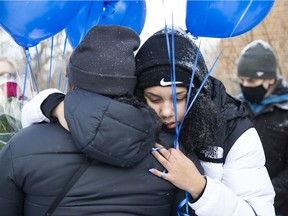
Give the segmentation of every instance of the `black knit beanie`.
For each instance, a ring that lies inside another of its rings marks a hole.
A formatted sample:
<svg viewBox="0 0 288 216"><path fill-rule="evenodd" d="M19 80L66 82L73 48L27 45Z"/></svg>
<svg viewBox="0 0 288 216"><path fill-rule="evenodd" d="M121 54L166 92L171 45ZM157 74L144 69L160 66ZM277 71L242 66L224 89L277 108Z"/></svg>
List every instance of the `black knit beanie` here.
<svg viewBox="0 0 288 216"><path fill-rule="evenodd" d="M247 45L241 52L239 60L237 67L237 72L238 76L251 77L251 78L264 79L271 79L276 78L277 70L277 65L276 58L274 52L272 48L268 43L261 40L256 40Z"/></svg>
<svg viewBox="0 0 288 216"><path fill-rule="evenodd" d="M123 26L111 25L107 25L105 26L95 26L91 28L85 37L75 49L72 54L67 65L67 76L71 84L75 85L77 87L101 94L115 96L123 95L128 93L132 95L137 81L135 74L135 62L134 51L137 50L140 44L140 39L137 33L129 28Z"/></svg>
<svg viewBox="0 0 288 216"><path fill-rule="evenodd" d="M170 63L167 46L166 36L166 32L168 33L171 59L173 58L172 53L172 35L174 32L174 48L175 70L176 77L175 80L177 86L181 86L188 87L190 83L194 63L198 49L197 45L195 44L191 35L180 28L176 27L175 26L174 31L170 28L160 30L150 37L140 48L136 56L136 75L138 79L138 88L143 89L153 86L171 86L171 74L172 62ZM204 59L200 51L199 54L195 72L195 76L193 82L196 88L200 86L208 72ZM204 91L211 93L212 89L211 80L208 79L204 86Z"/></svg>

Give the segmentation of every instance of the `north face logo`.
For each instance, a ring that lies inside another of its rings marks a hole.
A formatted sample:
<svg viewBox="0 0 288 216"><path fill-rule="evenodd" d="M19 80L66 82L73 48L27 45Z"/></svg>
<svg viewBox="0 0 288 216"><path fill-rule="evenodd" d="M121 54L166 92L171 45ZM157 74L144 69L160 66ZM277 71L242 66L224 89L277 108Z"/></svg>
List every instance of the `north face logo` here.
<svg viewBox="0 0 288 216"><path fill-rule="evenodd" d="M208 159L222 159L223 157L223 155L224 151L222 147L214 146L210 146L203 148L200 152L201 156Z"/></svg>

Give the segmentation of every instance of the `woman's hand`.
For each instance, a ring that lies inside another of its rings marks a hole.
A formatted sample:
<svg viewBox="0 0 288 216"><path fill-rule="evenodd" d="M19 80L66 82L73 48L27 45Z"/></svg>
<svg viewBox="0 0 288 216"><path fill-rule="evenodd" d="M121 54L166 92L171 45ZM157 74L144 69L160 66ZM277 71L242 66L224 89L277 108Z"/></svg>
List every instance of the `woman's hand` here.
<svg viewBox="0 0 288 216"><path fill-rule="evenodd" d="M68 131L70 131L64 116L64 100L58 104L57 107L56 106L52 112L52 115L57 118L58 118L58 120L62 126L64 128Z"/></svg>
<svg viewBox="0 0 288 216"><path fill-rule="evenodd" d="M178 149L171 148L168 150L162 146L157 143L152 151L153 156L164 166L167 172L163 172L158 170L154 168L148 170L155 175L164 179L170 182L177 187L190 193L195 200L202 192L205 187L206 183L206 179L202 176L192 161L188 158Z"/></svg>

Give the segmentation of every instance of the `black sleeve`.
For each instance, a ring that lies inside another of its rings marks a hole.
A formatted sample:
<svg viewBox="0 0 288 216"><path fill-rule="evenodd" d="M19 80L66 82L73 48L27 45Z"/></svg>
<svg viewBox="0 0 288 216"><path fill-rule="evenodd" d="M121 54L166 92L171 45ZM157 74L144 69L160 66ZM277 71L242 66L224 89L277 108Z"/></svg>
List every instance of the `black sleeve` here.
<svg viewBox="0 0 288 216"><path fill-rule="evenodd" d="M52 111L56 108L58 104L64 100L65 96L65 94L61 93L54 93L50 95L42 102L40 108L43 114L44 115L52 122L57 122L58 120L57 118L52 116Z"/></svg>

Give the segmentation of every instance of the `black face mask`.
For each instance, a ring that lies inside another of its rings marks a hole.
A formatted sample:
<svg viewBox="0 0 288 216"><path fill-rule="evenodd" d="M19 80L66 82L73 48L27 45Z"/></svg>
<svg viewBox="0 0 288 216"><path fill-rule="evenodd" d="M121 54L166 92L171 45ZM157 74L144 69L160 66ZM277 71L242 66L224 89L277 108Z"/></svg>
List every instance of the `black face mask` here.
<svg viewBox="0 0 288 216"><path fill-rule="evenodd" d="M267 92L267 88L266 90L263 86L263 84L260 85L256 87L246 87L242 85L240 85L241 87L244 98L250 102L256 104L260 102L264 97Z"/></svg>

